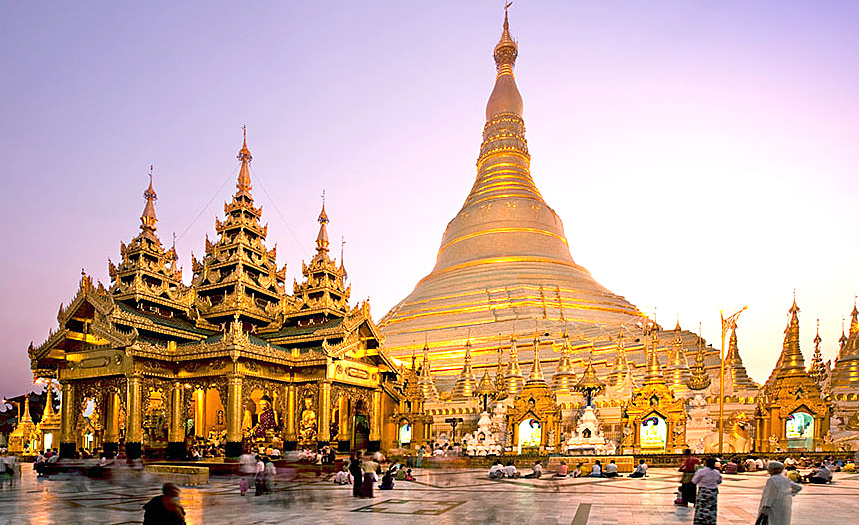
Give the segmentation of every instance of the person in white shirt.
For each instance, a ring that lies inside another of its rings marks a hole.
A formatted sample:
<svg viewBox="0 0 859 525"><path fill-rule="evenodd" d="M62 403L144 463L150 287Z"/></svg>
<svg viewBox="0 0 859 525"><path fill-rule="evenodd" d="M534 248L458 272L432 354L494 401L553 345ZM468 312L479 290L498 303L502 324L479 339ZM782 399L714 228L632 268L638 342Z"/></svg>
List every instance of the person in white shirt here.
<svg viewBox="0 0 859 525"><path fill-rule="evenodd" d="M755 465L757 470L763 470L765 467L762 459L760 458L756 458L755 461Z"/></svg>
<svg viewBox="0 0 859 525"><path fill-rule="evenodd" d="M602 477L602 466L600 460L596 460L594 466L593 464L592 470L588 477Z"/></svg>
<svg viewBox="0 0 859 525"><path fill-rule="evenodd" d="M630 476L630 478L641 478L646 476L648 467L644 459L641 459L636 467L634 472Z"/></svg>
<svg viewBox="0 0 859 525"><path fill-rule="evenodd" d="M606 465L604 472L604 477L610 478L619 477L623 477L618 474L618 468L613 458L608 465Z"/></svg>
<svg viewBox="0 0 859 525"><path fill-rule="evenodd" d="M490 479L500 479L504 477L504 468L500 461L501 460L496 460L491 467L488 474Z"/></svg>
<svg viewBox="0 0 859 525"><path fill-rule="evenodd" d="M503 468L505 477L510 478L519 478L520 474L517 470L512 460L507 462L507 465Z"/></svg>
<svg viewBox="0 0 859 525"><path fill-rule="evenodd" d="M698 486L698 491L695 504L695 514L693 523L696 525L716 525L717 521L717 504L718 486L722 481L722 477L720 473L716 468L716 459L711 457L706 459L705 467L696 471L691 481Z"/></svg>
<svg viewBox="0 0 859 525"><path fill-rule="evenodd" d="M792 517L792 498L803 488L782 475L783 467L778 461L771 461L768 466L770 476L763 491L759 508L759 514L768 515L768 523L775 525L789 525Z"/></svg>
<svg viewBox="0 0 859 525"><path fill-rule="evenodd" d="M540 460L537 460L534 465L532 473L523 476L523 478L540 478L542 474L542 465Z"/></svg>

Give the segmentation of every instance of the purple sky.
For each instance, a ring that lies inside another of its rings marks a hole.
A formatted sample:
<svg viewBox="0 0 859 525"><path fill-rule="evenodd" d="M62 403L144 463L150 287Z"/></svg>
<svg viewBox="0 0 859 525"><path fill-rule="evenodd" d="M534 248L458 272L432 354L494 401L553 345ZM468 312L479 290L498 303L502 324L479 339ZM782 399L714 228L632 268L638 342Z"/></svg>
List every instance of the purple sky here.
<svg viewBox="0 0 859 525"><path fill-rule="evenodd" d="M55 325L57 308L74 297L81 267L107 284L106 258L119 259L119 242L136 235L149 165L154 163L160 236L167 243L175 230L186 281L190 279L190 252L203 253L204 234L214 237L214 219L233 190L242 125L247 123L256 199L292 278L313 248L321 190L327 190L331 240L347 237L346 258L355 300L371 297L374 317L378 319L432 269L441 234L472 186L487 99L495 79L491 51L501 32L501 1L451 2L205 2L205 8L178 2L4 2L1 19L0 145L3 187L0 301L0 395L16 395L32 384L25 347L32 340L39 345ZM695 330L701 320L707 340L718 344L718 313L750 305L740 322L740 349L753 378L764 381L777 357L794 287L802 313L802 344L807 359L811 357L815 318L820 318L824 358L834 358L842 319L859 291L857 215L859 158L859 2L838 2L557 2L520 0L511 10L511 30L521 44L516 79L524 98L533 176L545 199L563 219L574 259L606 286L665 324Z"/></svg>

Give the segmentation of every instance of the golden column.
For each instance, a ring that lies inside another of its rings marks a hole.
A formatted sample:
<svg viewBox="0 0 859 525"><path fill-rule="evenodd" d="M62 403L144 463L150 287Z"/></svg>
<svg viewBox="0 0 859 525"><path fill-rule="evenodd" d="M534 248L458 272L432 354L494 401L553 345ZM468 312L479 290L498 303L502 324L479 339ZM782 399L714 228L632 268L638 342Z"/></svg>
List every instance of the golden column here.
<svg viewBox="0 0 859 525"><path fill-rule="evenodd" d="M117 392L109 391L106 396L105 405L104 429L103 442L104 452L114 454L118 452L119 430L119 412L120 414L119 399Z"/></svg>
<svg viewBox="0 0 859 525"><path fill-rule="evenodd" d="M141 396L142 374L135 372L127 375L126 388L127 423L126 430L126 454L129 459L138 459L142 454L142 439L143 435L142 422L142 413L143 409L141 401Z"/></svg>
<svg viewBox="0 0 859 525"><path fill-rule="evenodd" d="M320 422L317 441L321 444L329 444L331 438L330 434L331 418L331 380L325 380L321 382L320 403Z"/></svg>
<svg viewBox="0 0 859 525"><path fill-rule="evenodd" d="M285 428L286 426L285 442L292 444L288 448L294 449L294 444L297 440L295 423L296 419L296 393L294 384L289 384L287 388L287 407L285 417Z"/></svg>
<svg viewBox="0 0 859 525"><path fill-rule="evenodd" d="M371 451L375 451L380 450L381 446L382 414L382 393L381 389L374 389L372 396L372 417L369 438L370 443L368 449Z"/></svg>
<svg viewBox="0 0 859 525"><path fill-rule="evenodd" d="M242 410L241 402L242 394L242 376L234 373L228 375L228 400L226 409L227 425L225 453L227 457L238 457L242 452L242 434L241 430Z"/></svg>
<svg viewBox="0 0 859 525"><path fill-rule="evenodd" d="M169 458L174 459L184 458L185 454L185 430L183 418L183 403L184 385L180 382L174 382L170 390L170 420L168 440L168 448L167 453Z"/></svg>
<svg viewBox="0 0 859 525"><path fill-rule="evenodd" d="M72 458L76 450L76 438L74 429L75 423L74 390L74 385L68 381L61 381L62 392L61 407L60 458Z"/></svg>

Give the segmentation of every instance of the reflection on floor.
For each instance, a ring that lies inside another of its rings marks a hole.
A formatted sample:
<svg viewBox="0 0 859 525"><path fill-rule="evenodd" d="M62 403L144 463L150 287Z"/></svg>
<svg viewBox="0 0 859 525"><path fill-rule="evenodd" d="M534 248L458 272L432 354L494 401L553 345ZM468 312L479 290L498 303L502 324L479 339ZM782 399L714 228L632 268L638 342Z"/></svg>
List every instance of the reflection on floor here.
<svg viewBox="0 0 859 525"><path fill-rule="evenodd" d="M209 485L183 489L182 498L190 524L259 524L294 523L306 524L399 523L427 517L434 524L501 523L505 524L554 523L579 525L691 523L694 508L674 507L673 502L679 474L671 469L651 469L652 475L645 479L561 479L553 478L488 481L485 471L415 469L416 482L397 482L394 491L377 491L374 500L352 498L350 486L335 486L328 475L280 470L274 495L240 497L237 478L213 476ZM127 469L116 470L111 482L69 477L38 480L28 465L24 465L22 475L11 488L7 481L0 490L0 524L97 524L142 523L141 506L160 490L158 481ZM854 523L859 510L859 475L836 474L836 484L807 486L794 500L794 524L818 523L822 512L831 525ZM719 524L753 524L766 473L726 476L719 493Z"/></svg>

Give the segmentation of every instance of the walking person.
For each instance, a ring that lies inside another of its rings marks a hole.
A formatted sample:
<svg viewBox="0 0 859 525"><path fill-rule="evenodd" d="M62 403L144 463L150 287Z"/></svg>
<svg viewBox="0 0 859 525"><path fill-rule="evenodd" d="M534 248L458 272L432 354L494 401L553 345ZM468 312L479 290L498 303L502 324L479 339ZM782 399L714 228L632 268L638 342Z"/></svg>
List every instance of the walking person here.
<svg viewBox="0 0 859 525"><path fill-rule="evenodd" d="M363 474L362 478L363 480L361 487L361 497L366 498L373 498L374 484L377 479L377 471L380 467L379 463L376 462L372 456L365 456L361 466Z"/></svg>
<svg viewBox="0 0 859 525"><path fill-rule="evenodd" d="M763 491L759 508L759 513L768 516L768 525L790 525L792 516L792 498L803 488L783 475L784 465L776 461L771 461L768 465L769 478Z"/></svg>
<svg viewBox="0 0 859 525"><path fill-rule="evenodd" d="M692 455L691 449L686 448L684 452L684 459L682 465L678 470L682 473L680 491L680 497L675 501L675 505L686 506L690 503L694 504L696 501L696 486L692 481L696 468L700 462L697 458Z"/></svg>
<svg viewBox="0 0 859 525"><path fill-rule="evenodd" d="M185 525L185 511L180 502L180 490L174 483L165 483L162 488L162 495L153 498L143 506L144 512L144 525Z"/></svg>
<svg viewBox="0 0 859 525"><path fill-rule="evenodd" d="M717 504L718 486L722 481L721 473L716 468L716 459L712 457L706 459L705 467L695 472L692 478L692 483L698 487L697 496L695 502L695 511L693 525L716 525L717 521Z"/></svg>

